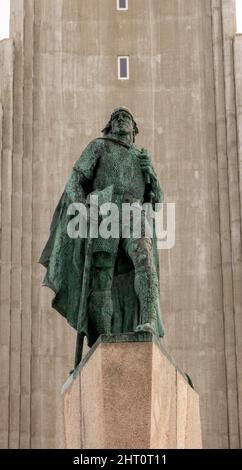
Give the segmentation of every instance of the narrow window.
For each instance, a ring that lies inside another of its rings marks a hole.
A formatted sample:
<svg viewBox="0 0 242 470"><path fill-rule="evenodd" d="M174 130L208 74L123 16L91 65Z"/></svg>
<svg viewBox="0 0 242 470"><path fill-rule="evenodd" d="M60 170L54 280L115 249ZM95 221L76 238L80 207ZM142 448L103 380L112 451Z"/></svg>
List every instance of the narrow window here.
<svg viewBox="0 0 242 470"><path fill-rule="evenodd" d="M5 38L9 38L9 31L10 11L10 0L3 0L5 1L0 1L0 40Z"/></svg>
<svg viewBox="0 0 242 470"><path fill-rule="evenodd" d="M129 79L129 57L127 56L119 56L118 59L118 78L121 80Z"/></svg>
<svg viewBox="0 0 242 470"><path fill-rule="evenodd" d="M241 0L236 0L236 12L237 28L237 33L242 33L242 4Z"/></svg>
<svg viewBox="0 0 242 470"><path fill-rule="evenodd" d="M120 10L128 10L128 0L117 0L117 9Z"/></svg>

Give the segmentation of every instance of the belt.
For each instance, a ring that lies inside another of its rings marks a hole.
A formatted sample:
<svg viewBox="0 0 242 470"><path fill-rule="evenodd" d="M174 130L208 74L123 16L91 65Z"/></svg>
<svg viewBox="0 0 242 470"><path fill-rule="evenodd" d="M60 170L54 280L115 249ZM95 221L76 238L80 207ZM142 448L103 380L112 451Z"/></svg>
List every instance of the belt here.
<svg viewBox="0 0 242 470"><path fill-rule="evenodd" d="M113 196L113 202L120 203L133 203L138 202L141 204L143 203L142 200L136 197L129 193L126 192L122 194L114 193Z"/></svg>

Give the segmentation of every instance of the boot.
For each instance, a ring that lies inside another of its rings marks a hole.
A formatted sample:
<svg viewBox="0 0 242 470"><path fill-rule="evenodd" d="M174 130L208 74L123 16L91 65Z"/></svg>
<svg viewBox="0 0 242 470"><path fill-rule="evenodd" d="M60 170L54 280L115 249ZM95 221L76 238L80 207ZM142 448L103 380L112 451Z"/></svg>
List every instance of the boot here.
<svg viewBox="0 0 242 470"><path fill-rule="evenodd" d="M164 336L164 330L161 319L159 295L158 282L156 271L150 267L147 266L142 269L135 272L135 278L134 285L135 291L139 300L140 310L140 324L137 326L135 331L138 332L145 331L154 333L159 336Z"/></svg>
<svg viewBox="0 0 242 470"><path fill-rule="evenodd" d="M89 313L92 323L97 335L97 337L102 334L111 334L111 323L113 311L112 299L111 294L111 290L104 290L102 291L93 291L90 296L89 307Z"/></svg>

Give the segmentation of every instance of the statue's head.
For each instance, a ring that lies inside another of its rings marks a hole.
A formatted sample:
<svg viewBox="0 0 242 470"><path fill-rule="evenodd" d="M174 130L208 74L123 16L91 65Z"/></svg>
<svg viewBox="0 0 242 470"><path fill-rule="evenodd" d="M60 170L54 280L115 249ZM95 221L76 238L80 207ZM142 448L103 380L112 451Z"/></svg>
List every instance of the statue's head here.
<svg viewBox="0 0 242 470"><path fill-rule="evenodd" d="M102 131L105 136L109 134L122 135L127 134L131 134L133 142L135 141L135 137L139 131L137 125L131 112L127 108L123 107L115 108L111 115L110 119Z"/></svg>

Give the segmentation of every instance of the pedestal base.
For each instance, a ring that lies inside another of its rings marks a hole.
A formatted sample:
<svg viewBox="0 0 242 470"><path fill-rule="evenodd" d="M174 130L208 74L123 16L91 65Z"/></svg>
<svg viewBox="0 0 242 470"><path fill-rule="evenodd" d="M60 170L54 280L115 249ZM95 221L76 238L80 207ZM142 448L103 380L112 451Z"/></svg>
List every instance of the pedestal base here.
<svg viewBox="0 0 242 470"><path fill-rule="evenodd" d="M188 383L185 376L177 367L161 345L158 339L149 333L145 333L137 335L132 333L125 335L101 336L74 372L69 378L63 388L64 424L64 433L62 447L85 449L97 448L101 449L116 448L147 449L151 448L176 449L202 448L201 431L198 395Z"/></svg>

